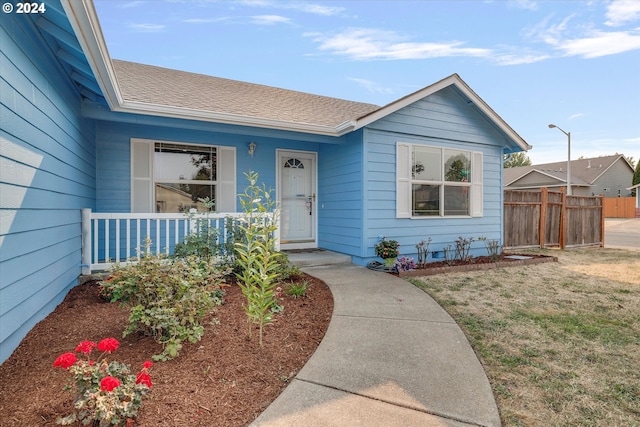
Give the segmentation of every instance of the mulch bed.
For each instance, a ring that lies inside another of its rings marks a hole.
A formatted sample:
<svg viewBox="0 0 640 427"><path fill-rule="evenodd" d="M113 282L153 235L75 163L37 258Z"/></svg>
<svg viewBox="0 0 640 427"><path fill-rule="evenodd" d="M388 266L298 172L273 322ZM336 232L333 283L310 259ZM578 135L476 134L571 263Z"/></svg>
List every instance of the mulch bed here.
<svg viewBox="0 0 640 427"><path fill-rule="evenodd" d="M220 324L206 324L203 340L195 344L186 343L177 359L165 362L157 362L151 370L153 385L150 393L145 397L134 426L165 426L244 426L249 424L276 398L311 356L324 336L332 314L333 298L326 284L306 274L302 279L310 284L306 297L295 299L286 295L283 300L284 311L276 315L274 324L265 328L264 347L259 348L256 330L251 340L247 336L247 317L242 307L244 299L238 286L228 288L224 304L214 313ZM0 367L0 427L55 426L56 418L70 414L73 394L62 389L71 376L66 370L52 367L57 355L71 351L83 340L99 341L107 336L120 340L120 347L109 358L131 365L134 371L153 355L161 352L162 348L149 337L133 334L121 339L122 333L128 324L128 312L118 305L105 302L98 295L97 282L88 282L72 289L61 304L54 311L31 330L11 356Z"/></svg>
<svg viewBox="0 0 640 427"><path fill-rule="evenodd" d="M427 276L446 273L484 270L517 266L530 265L549 262L558 262L558 257L535 254L501 254L497 260L488 256L475 257L470 261L464 262L460 261L456 261L449 263L446 261L428 262L424 267L412 270L396 273L401 277Z"/></svg>

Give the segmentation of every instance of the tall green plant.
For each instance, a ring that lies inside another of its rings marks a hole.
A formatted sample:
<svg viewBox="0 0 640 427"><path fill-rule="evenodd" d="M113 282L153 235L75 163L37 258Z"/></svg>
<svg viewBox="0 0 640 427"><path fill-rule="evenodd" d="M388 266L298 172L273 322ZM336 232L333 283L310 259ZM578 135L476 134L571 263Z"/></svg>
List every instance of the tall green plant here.
<svg viewBox="0 0 640 427"><path fill-rule="evenodd" d="M252 324L257 324L259 328L259 345L263 346L263 328L273 321L274 309L278 309L278 302L276 292L279 264L279 254L276 250L276 239L274 235L277 229L278 212L276 208L276 203L271 196L271 190L267 190L265 184L258 185L258 173L250 171L244 174L249 182L244 193L239 195L241 204L244 214L239 226L244 234L244 241L235 243L236 261L240 268L240 272L236 272L242 292L246 299L245 311L248 317L248 334L251 338Z"/></svg>

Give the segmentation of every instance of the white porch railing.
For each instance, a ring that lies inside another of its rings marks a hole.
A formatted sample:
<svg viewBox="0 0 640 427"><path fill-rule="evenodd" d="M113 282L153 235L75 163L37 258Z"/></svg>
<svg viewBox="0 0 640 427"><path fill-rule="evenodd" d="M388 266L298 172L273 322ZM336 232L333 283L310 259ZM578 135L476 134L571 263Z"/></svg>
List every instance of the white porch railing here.
<svg viewBox="0 0 640 427"><path fill-rule="evenodd" d="M152 245L148 251L158 254L163 253L172 254L176 244L182 242L186 236L196 231L198 226L202 226L202 221L208 221L210 227L218 229L218 244L224 244L227 236L225 229L225 219L229 217L234 218L241 218L244 213L202 213L188 216L181 213L96 213L88 209L82 209L82 274L87 275L94 271L107 270L115 263L124 263L138 258L147 237L151 239ZM276 235L277 249L279 249L279 214Z"/></svg>

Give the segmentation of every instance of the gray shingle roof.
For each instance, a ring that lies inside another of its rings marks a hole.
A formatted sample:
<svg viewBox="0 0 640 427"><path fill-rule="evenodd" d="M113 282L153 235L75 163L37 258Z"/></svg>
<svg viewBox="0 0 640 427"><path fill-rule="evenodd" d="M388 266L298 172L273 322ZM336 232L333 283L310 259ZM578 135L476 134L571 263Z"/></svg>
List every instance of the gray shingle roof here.
<svg viewBox="0 0 640 427"><path fill-rule="evenodd" d="M616 161L622 157L624 162L624 156L618 154L592 158L579 159L571 161L571 177L573 185L583 184L590 185ZM507 185L534 170L544 173L566 182L566 173L567 161L557 162L527 166L508 168L504 169L504 183Z"/></svg>
<svg viewBox="0 0 640 427"><path fill-rule="evenodd" d="M125 102L134 102L215 113L229 114L259 119L335 127L343 123L356 119L379 109L376 105L345 100L244 82L118 60L112 60L120 90Z"/></svg>

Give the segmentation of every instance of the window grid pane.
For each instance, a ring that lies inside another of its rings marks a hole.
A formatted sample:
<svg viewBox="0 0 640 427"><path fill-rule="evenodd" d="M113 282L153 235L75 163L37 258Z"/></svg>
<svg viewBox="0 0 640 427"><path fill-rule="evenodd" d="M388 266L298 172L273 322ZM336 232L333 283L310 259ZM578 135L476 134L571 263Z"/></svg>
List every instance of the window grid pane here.
<svg viewBox="0 0 640 427"><path fill-rule="evenodd" d="M191 209L202 211L209 210L198 200L207 198L215 203L211 210L216 210L216 198L217 158L216 147L188 145L184 144L156 143L154 158L154 180L156 212L161 213L168 213L187 212Z"/></svg>
<svg viewBox="0 0 640 427"><path fill-rule="evenodd" d="M434 185L412 184L412 199L413 201L412 216L440 216L440 185Z"/></svg>
<svg viewBox="0 0 640 427"><path fill-rule="evenodd" d="M433 147L414 145L412 149L411 191L412 203L412 210L411 215L415 217L436 216L470 216L470 201L471 173L472 163L470 151L445 149Z"/></svg>

